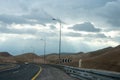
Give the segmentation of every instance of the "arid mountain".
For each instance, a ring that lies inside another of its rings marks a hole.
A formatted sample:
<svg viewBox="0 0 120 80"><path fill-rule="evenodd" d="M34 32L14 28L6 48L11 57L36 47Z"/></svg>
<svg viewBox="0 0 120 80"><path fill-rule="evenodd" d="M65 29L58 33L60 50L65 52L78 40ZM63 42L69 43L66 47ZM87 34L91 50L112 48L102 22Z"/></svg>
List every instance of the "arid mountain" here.
<svg viewBox="0 0 120 80"><path fill-rule="evenodd" d="M20 55L14 56L13 57L10 53L6 52L0 52L0 63L7 63L5 62L10 63L17 63L22 62L22 63L26 62L39 63L43 63L44 62L43 58L39 56L34 53L25 53ZM46 62L47 62L47 61L46 60Z"/></svg>
<svg viewBox="0 0 120 80"><path fill-rule="evenodd" d="M34 53L23 53L25 54L18 55L14 57L25 58L30 58L28 59L37 58L40 57Z"/></svg>
<svg viewBox="0 0 120 80"><path fill-rule="evenodd" d="M76 67L80 66L79 65L79 60L82 59L82 67L85 68L98 69L109 70L116 71L120 72L120 46L116 46L118 47L109 47L95 51L90 52L86 53L81 53L80 51L80 53L65 55L61 54L61 59L66 59L70 58L72 61L68 63L68 62L61 63L61 64L68 65ZM56 54L53 54L46 56L47 60L51 63L56 63L54 64L58 63L58 56L60 55Z"/></svg>
<svg viewBox="0 0 120 80"><path fill-rule="evenodd" d="M11 54L7 52L0 52L0 63L4 63L7 62L10 63L8 62L16 63L16 62Z"/></svg>
<svg viewBox="0 0 120 80"><path fill-rule="evenodd" d="M78 53L74 53L72 54L70 53L71 54L68 53L64 54L66 53L62 54L60 54L60 58L61 60L66 59L70 59L72 61L69 63L65 62L67 63L60 63L62 64L72 66L78 66L78 62L80 58L84 58L85 56L83 55L86 55L82 52ZM59 54L57 54L53 53L55 54L50 54L46 56L46 58L49 63L56 64L59 62Z"/></svg>
<svg viewBox="0 0 120 80"><path fill-rule="evenodd" d="M72 62L68 63L62 63L64 64L77 67L79 66L79 62L80 58L82 60L84 60L96 57L101 55L107 52L112 50L114 48L110 47L108 47L103 49L102 49L90 52L86 53L81 52L74 54L70 55L66 55L66 57L63 55L62 54L62 58L64 58L70 57L72 60Z"/></svg>
<svg viewBox="0 0 120 80"><path fill-rule="evenodd" d="M10 53L6 52L0 52L0 57L11 57L12 55Z"/></svg>
<svg viewBox="0 0 120 80"><path fill-rule="evenodd" d="M82 62L82 68L100 69L107 70L116 71L120 72L120 46L116 46L118 47L110 47L102 49L99 50L86 53L81 52L77 53L70 54L68 53L62 53L60 54L61 64L66 65L77 67L79 67L79 61L81 58ZM34 53L25 53L20 55L14 56L13 56L6 52L0 52L0 63L3 62L26 62L43 63L44 61L44 56L39 56ZM46 63L53 64L58 64L59 60L59 54L53 53L54 54L49 54L45 56L46 62ZM72 61L68 62L67 61L63 63L63 61L66 59L68 60L68 59Z"/></svg>
<svg viewBox="0 0 120 80"><path fill-rule="evenodd" d="M105 54L106 52L111 51L112 51L113 48L112 47L108 47L103 49L102 49L90 52L82 54L78 54L74 57L72 57L73 61L70 63L68 64L71 66L79 67L77 66L79 66L79 62L80 58L82 61L86 60L100 56ZM84 64L84 63L83 62L83 64Z"/></svg>
<svg viewBox="0 0 120 80"><path fill-rule="evenodd" d="M42 57L39 56L34 53L23 53L25 54L18 55L13 58L18 62L29 62L42 63L44 62Z"/></svg>
<svg viewBox="0 0 120 80"><path fill-rule="evenodd" d="M100 53L102 54L94 57L93 57L83 60L83 62L81 63L83 63L82 66L82 67L87 68L102 69L106 70L119 71L120 73L120 46L118 46L116 47L111 49L106 52L102 53Z"/></svg>
<svg viewBox="0 0 120 80"><path fill-rule="evenodd" d="M91 57L89 58L101 55L107 52L112 50L114 48L110 47L108 47L103 49L102 49L90 52L87 53L87 57Z"/></svg>

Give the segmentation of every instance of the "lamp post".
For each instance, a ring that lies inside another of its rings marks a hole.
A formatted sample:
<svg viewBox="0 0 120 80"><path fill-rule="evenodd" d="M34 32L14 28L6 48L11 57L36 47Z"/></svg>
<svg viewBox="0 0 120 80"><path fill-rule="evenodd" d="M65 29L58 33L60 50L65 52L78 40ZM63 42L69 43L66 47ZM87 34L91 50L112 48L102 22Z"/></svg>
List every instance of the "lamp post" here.
<svg viewBox="0 0 120 80"><path fill-rule="evenodd" d="M52 20L54 20L58 22L59 22L60 26L59 35L59 65L61 60L61 59L60 55L61 57L60 53L61 55L61 20L53 18Z"/></svg>
<svg viewBox="0 0 120 80"><path fill-rule="evenodd" d="M46 39L45 38L40 40L43 40L44 44L44 65L45 63L45 59L46 47Z"/></svg>

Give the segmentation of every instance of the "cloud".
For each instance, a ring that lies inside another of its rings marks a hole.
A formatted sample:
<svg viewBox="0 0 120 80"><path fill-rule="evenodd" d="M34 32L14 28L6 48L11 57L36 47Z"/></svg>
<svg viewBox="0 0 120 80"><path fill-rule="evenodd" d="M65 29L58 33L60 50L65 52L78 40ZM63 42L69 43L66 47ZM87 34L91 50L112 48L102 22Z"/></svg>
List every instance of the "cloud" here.
<svg viewBox="0 0 120 80"><path fill-rule="evenodd" d="M84 1L85 0L77 0L73 1L65 0L47 0L41 1L37 0L35 1L31 0L29 1L19 0L17 1L13 0L12 2L8 1L6 4L6 1L0 1L0 6L1 4L0 10L2 10L0 14L0 21L2 21L8 24L14 23L19 24L41 24L45 25L47 23L53 23L53 21L51 19L52 17L59 18L64 21L69 23L69 21L74 21L81 20L79 21L91 18L93 19L95 17L96 18L97 18L96 15L93 17L93 13L97 14L93 11L96 9L98 9L108 4L109 3L115 2L117 0L107 0L101 1L91 0L93 1L88 0ZM99 10L99 11L104 12L102 11L107 12L107 10L109 7L108 8ZM114 24L114 21L110 21L108 22L113 22ZM14 3L16 5L11 5ZM109 15L109 13L105 15ZM89 16L88 14L89 12ZM66 4L63 4L64 3ZM91 5L92 4L94 5Z"/></svg>
<svg viewBox="0 0 120 80"><path fill-rule="evenodd" d="M93 27L95 26L89 22L85 22L81 24L77 24L72 27L68 28L71 29L72 29L76 31L80 31L91 32L100 32L102 30L98 28Z"/></svg>
<svg viewBox="0 0 120 80"><path fill-rule="evenodd" d="M67 37L78 37L76 38L80 37L87 38L92 38L90 39L95 38L101 38L99 39L104 38L108 38L105 34L101 33L94 33L96 34L92 33L86 34L74 32L67 32L69 33L65 33L63 34Z"/></svg>
<svg viewBox="0 0 120 80"><path fill-rule="evenodd" d="M106 38L108 37L106 35L101 33L96 33L98 34L89 34L85 35L86 37L91 38L103 38L101 39Z"/></svg>
<svg viewBox="0 0 120 80"><path fill-rule="evenodd" d="M2 23L0 25L0 33L13 34L31 34L32 35L37 33L38 31L38 30L32 27L30 28L26 28L24 27L20 29L14 28L16 27L23 26L27 26L25 25L21 25L17 26L17 24L13 24L9 25Z"/></svg>
<svg viewBox="0 0 120 80"><path fill-rule="evenodd" d="M25 34L38 37L55 37L59 35L57 34L58 32L57 33L55 28L55 30L51 30L50 26L43 27L43 25L37 25L23 24L14 24L8 25L4 23L1 23L0 26L0 33L3 34L10 35L8 34L17 35L27 35ZM25 39L23 37L20 38Z"/></svg>
<svg viewBox="0 0 120 80"><path fill-rule="evenodd" d="M53 25L50 25L50 29L54 30L55 29L57 28Z"/></svg>
<svg viewBox="0 0 120 80"><path fill-rule="evenodd" d="M103 21L105 19L108 24L111 24L111 27L115 27L119 28L120 26L120 15L119 17L120 11L120 7L119 3L120 5L120 0L114 0L114 1L106 3L106 5L98 9L97 14L98 15L103 18Z"/></svg>
<svg viewBox="0 0 120 80"><path fill-rule="evenodd" d="M24 18L20 16L10 15L1 14L0 17L0 21L6 24L10 24L14 23L19 24L23 24L28 23L28 21L24 19Z"/></svg>
<svg viewBox="0 0 120 80"><path fill-rule="evenodd" d="M40 24L50 23L53 21L50 19L53 15L53 17L62 18L62 20L67 20L72 18L76 19L74 18L81 18L81 16L85 16L88 14L84 15L88 9L90 13L91 12L90 10L94 9L92 8L97 8L103 6L107 3L112 1L114 0L107 0L101 1L91 0L93 1L88 0L84 1L85 0L77 0L73 1L65 0L48 0L40 1L38 0L34 1L32 0L28 1L20 0L16 1L14 0L11 2L12 1L7 1L7 4L6 1L0 1L0 6L1 4L0 10L2 10L0 14L5 14L0 16L7 16L7 18L5 17L2 18L4 22L9 23L14 23L12 22L20 24L21 23L36 23L28 20L33 20ZM90 5L93 4L95 5ZM46 13L47 11L47 15ZM63 4L64 3L66 4ZM13 5L14 4L16 5Z"/></svg>
<svg viewBox="0 0 120 80"><path fill-rule="evenodd" d="M46 23L51 23L52 21L53 23L52 18L46 17L48 16L41 14L43 13L35 13L37 14L31 13L33 14L25 15L19 15L21 16L16 15L12 15L0 14L0 22L2 22L6 24L14 24L12 23L19 24L32 24L30 25L37 24L41 24L45 26Z"/></svg>
<svg viewBox="0 0 120 80"><path fill-rule="evenodd" d="M36 23L40 24L44 24L44 25L48 23L53 23L55 22L51 19L54 18L50 15L44 10L43 9L39 9L35 8L36 9L31 9L29 14L21 16L24 17L26 19L31 20L35 20L36 22Z"/></svg>
<svg viewBox="0 0 120 80"><path fill-rule="evenodd" d="M83 34L72 32L67 33L63 34L68 37L81 37L82 35Z"/></svg>
<svg viewBox="0 0 120 80"><path fill-rule="evenodd" d="M92 49L93 50L100 48L111 45L115 45L119 43L119 34L115 34L111 33L112 34L106 33L111 31L116 32L115 29L120 30L120 15L119 17L120 11L120 0L68 0L41 0L43 1L37 0L31 0L27 1L23 0L11 0L13 1L7 0L0 0L0 40L4 43L0 42L1 46L0 45L1 50L11 50L8 48L12 46L12 49L16 49L17 51L13 50L12 52L16 53L25 47L26 51L30 51L31 48L28 46L32 46L34 44L41 44L39 45L34 46L34 47L39 54L39 52L41 53L43 49L42 42L39 42L38 38L46 37L48 41L47 44L47 51L48 53L52 52L56 52L58 51L57 47L58 47L59 32L59 28L55 27L59 25L57 22L52 20L52 18L60 19L61 20L67 24L62 24L62 40L62 47L63 51L86 51L86 50L90 51L91 49L91 43L94 44ZM107 46L105 41L105 40L108 41ZM110 40L109 36L112 35ZM84 40L79 40L79 39L83 39ZM80 23L83 22L85 23ZM63 39L66 38L68 39ZM15 44L17 45L12 45Z"/></svg>

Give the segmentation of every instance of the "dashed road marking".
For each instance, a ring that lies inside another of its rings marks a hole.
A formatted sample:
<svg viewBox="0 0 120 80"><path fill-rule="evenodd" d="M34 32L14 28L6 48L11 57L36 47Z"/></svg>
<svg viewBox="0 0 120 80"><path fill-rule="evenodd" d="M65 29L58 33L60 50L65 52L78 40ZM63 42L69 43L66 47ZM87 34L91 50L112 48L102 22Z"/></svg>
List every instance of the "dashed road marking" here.
<svg viewBox="0 0 120 80"><path fill-rule="evenodd" d="M15 71L13 72L14 74L19 72L20 71Z"/></svg>
<svg viewBox="0 0 120 80"><path fill-rule="evenodd" d="M8 71L9 70L16 69L20 67L20 65L15 66L17 67L8 68L10 69L1 70L0 72Z"/></svg>

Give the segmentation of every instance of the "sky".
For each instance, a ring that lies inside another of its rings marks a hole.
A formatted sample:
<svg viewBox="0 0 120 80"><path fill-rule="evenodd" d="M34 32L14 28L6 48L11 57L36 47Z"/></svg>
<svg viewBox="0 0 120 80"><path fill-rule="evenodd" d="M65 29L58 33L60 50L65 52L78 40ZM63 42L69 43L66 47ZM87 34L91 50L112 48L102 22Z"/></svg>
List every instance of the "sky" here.
<svg viewBox="0 0 120 80"><path fill-rule="evenodd" d="M82 52L87 52L96 50L104 48L110 46L114 47L120 44L120 0L0 0L0 52L5 51L6 51L14 55L17 55L28 52L33 52L41 56L44 52L44 48L45 44L46 41L46 54L53 53L58 53L59 49L59 38L60 26L61 28L61 52L71 53ZM61 22L61 27L60 25Z"/></svg>

